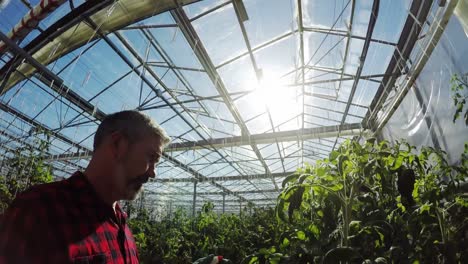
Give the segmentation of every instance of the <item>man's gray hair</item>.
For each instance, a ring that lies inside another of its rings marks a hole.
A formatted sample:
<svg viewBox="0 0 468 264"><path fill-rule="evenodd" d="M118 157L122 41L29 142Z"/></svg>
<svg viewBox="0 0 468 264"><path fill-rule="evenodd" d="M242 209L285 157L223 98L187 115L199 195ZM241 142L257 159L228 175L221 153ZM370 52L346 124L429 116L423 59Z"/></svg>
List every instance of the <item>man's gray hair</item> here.
<svg viewBox="0 0 468 264"><path fill-rule="evenodd" d="M147 136L158 136L163 144L163 147L170 143L170 139L166 132L149 116L141 112L134 110L128 110L126 111L117 112L106 116L99 126L94 137L94 145L93 143L94 152L101 145L105 138L116 131L120 131L128 139L131 144Z"/></svg>

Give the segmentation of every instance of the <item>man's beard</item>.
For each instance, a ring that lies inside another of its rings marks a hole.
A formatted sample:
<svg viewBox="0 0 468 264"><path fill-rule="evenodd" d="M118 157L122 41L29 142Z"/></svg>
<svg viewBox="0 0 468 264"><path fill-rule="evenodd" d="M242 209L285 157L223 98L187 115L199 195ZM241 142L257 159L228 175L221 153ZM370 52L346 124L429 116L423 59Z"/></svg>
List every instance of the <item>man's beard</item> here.
<svg viewBox="0 0 468 264"><path fill-rule="evenodd" d="M143 189L143 184L147 182L149 178L146 173L142 175L135 177L131 177L127 171L124 162L122 162L117 165L116 174L115 176L118 183L118 188L121 190L117 190L121 193L121 200L134 200L137 196Z"/></svg>

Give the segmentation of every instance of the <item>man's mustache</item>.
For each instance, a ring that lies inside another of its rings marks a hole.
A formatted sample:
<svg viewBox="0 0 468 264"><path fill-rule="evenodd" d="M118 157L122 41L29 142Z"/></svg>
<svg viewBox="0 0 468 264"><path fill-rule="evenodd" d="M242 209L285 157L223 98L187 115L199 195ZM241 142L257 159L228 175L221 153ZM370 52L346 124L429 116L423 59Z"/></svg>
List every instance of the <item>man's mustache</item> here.
<svg viewBox="0 0 468 264"><path fill-rule="evenodd" d="M131 181L132 183L141 184L145 184L149 179L149 175L146 173L137 177Z"/></svg>

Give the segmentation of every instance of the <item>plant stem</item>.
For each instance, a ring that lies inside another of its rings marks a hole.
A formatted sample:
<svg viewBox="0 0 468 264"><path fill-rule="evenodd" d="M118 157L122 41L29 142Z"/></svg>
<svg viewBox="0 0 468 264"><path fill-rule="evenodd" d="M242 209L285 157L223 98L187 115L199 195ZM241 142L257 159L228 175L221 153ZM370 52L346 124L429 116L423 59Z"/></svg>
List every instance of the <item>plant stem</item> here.
<svg viewBox="0 0 468 264"><path fill-rule="evenodd" d="M351 219L352 208L353 196L353 190L354 184L351 185L350 196L343 199L344 200L343 205L343 233L342 246L347 247L349 243L348 244L349 230L349 226Z"/></svg>
<svg viewBox="0 0 468 264"><path fill-rule="evenodd" d="M440 214L439 210L440 209L436 208L436 213L439 225L440 230L441 232L442 242L443 242L445 246L445 244L447 241L446 233L445 229L444 220L444 216ZM443 210L442 213L443 215Z"/></svg>

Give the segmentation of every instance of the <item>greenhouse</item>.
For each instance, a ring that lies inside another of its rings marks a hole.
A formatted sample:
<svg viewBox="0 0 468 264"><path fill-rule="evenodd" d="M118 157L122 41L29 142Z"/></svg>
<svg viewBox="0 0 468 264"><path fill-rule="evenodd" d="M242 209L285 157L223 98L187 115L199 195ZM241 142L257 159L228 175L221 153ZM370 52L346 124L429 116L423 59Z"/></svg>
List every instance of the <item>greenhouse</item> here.
<svg viewBox="0 0 468 264"><path fill-rule="evenodd" d="M124 110L139 110L154 119L171 137L155 170L156 177L149 180L135 200L120 202L127 212L142 263L190 263L210 254L223 255L235 263L461 263L468 258L468 63L468 0L151 0L2 0L0 9L0 213L6 210L16 195L34 185L67 179L76 171L85 171L93 154L93 140L99 124L107 115Z"/></svg>

